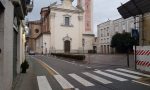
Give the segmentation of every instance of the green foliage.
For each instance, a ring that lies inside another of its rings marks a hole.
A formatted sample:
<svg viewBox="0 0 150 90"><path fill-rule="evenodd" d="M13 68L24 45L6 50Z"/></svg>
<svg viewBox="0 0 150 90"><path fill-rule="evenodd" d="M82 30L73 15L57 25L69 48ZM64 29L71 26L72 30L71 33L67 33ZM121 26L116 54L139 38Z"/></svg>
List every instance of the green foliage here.
<svg viewBox="0 0 150 90"><path fill-rule="evenodd" d="M61 57L73 59L78 60L84 60L85 59L85 55L78 55L70 54L58 53L51 53L51 55Z"/></svg>
<svg viewBox="0 0 150 90"><path fill-rule="evenodd" d="M21 64L22 72L22 73L26 73L26 71L29 67L29 65L27 61L26 60Z"/></svg>
<svg viewBox="0 0 150 90"><path fill-rule="evenodd" d="M111 47L115 48L118 53L127 53L129 51L133 51L133 45L138 41L136 41L132 38L130 33L125 32L123 33L116 33L112 38L111 43Z"/></svg>

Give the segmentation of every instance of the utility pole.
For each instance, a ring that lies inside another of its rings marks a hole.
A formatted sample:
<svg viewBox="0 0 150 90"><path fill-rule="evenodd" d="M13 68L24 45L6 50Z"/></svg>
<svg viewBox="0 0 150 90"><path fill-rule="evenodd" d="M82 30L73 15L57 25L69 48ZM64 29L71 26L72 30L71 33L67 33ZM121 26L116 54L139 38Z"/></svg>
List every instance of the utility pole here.
<svg viewBox="0 0 150 90"><path fill-rule="evenodd" d="M135 71L137 69L136 65L137 57L136 53L137 49L136 44L137 46L137 39L138 38L134 37L135 43L135 47L134 51L135 55L134 53L135 61ZM136 16L134 16L134 27L136 31Z"/></svg>

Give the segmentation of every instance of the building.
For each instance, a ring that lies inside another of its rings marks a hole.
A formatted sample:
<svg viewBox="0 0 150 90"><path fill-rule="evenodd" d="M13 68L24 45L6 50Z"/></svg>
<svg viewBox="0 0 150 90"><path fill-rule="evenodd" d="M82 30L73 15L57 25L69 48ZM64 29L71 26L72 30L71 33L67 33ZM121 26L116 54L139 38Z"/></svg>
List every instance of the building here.
<svg viewBox="0 0 150 90"><path fill-rule="evenodd" d="M82 8L84 11L84 18L83 16L84 24L83 35L83 39L84 43L83 41L84 45L83 43L84 47L83 45L84 51L84 53L88 53L88 51L94 50L94 48L93 43L95 42L93 42L95 37L95 35L93 33L93 4L94 0L78 0L77 8L78 7L82 7Z"/></svg>
<svg viewBox="0 0 150 90"><path fill-rule="evenodd" d="M49 53L86 53L90 50L93 50L94 48L94 42L93 25L92 19L93 15L92 16L93 10L93 1L91 0L78 0L78 3L76 7L72 5L72 2L75 0L60 0L62 1L61 4L54 3L47 7L42 8L41 11L41 20L40 18L41 25L37 25L41 27L41 33L36 39L35 37L33 43L31 40L29 47L35 46L33 47L37 49L31 49L37 53L44 53L42 54ZM31 27L30 28L31 32L35 32L35 28ZM33 44L35 40L37 44L31 45L31 41ZM34 35L34 33L30 35Z"/></svg>
<svg viewBox="0 0 150 90"><path fill-rule="evenodd" d="M73 0L62 0L62 3L58 5L57 4L52 6L50 6L50 29L51 33L50 42L51 43L50 47L50 51L56 53L80 53L82 50L82 30L84 29L83 22L83 13L84 13L82 9L74 7L72 4Z"/></svg>
<svg viewBox="0 0 150 90"><path fill-rule="evenodd" d="M98 53L107 54L115 53L115 51L112 47L111 49L111 40L113 36L117 33L130 32L130 34L133 28L134 30L135 26L134 21L135 23L135 21L133 17L132 17L125 19L121 18L114 20L109 20L106 22L102 23L97 26L98 32L98 50L97 48L98 52ZM140 30L139 29L139 19L137 16L136 20L136 29Z"/></svg>
<svg viewBox="0 0 150 90"><path fill-rule="evenodd" d="M0 90L12 90L12 86L14 81L15 80L18 73L20 73L20 66L23 61L24 61L25 57L24 49L21 48L25 48L24 43L25 45L25 38L24 34L25 28L25 24L23 20L24 20L25 15L27 15L28 11L32 11L33 4L31 0L0 0L0 37Z"/></svg>
<svg viewBox="0 0 150 90"><path fill-rule="evenodd" d="M40 33L36 39L35 38L36 42L36 53L45 54L46 54L50 53L49 49L50 51L50 27L49 26L50 24L49 19L50 21L49 17L50 11L49 7L45 7L41 9L41 28Z"/></svg>
<svg viewBox="0 0 150 90"><path fill-rule="evenodd" d="M27 45L28 49L27 50L28 52L32 51L36 51L36 39L41 33L41 21L39 20L35 21L29 21L28 24L29 29L29 33L27 37L28 37L27 41Z"/></svg>
<svg viewBox="0 0 150 90"><path fill-rule="evenodd" d="M97 36L98 34L98 41L97 52L100 53L104 53L102 54L108 53L112 53L112 49L111 51L112 48L110 46L110 41L114 33L113 30L113 21L109 20L106 22L102 23L97 26L98 32Z"/></svg>
<svg viewBox="0 0 150 90"><path fill-rule="evenodd" d="M140 27L141 31L140 32L140 45L143 46L144 45L145 46L149 46L150 44L150 13L145 13L142 18L142 16L141 15L140 22L141 20Z"/></svg>

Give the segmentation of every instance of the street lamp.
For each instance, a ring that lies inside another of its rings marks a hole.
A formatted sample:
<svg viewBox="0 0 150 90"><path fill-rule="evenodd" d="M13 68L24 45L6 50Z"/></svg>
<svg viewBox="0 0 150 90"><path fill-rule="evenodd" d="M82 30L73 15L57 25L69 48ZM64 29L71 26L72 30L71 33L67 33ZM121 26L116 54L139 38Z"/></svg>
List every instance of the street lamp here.
<svg viewBox="0 0 150 90"><path fill-rule="evenodd" d="M45 54L47 54L47 50L46 45L47 43L45 41L44 45L45 43Z"/></svg>
<svg viewBox="0 0 150 90"><path fill-rule="evenodd" d="M42 50L42 56L43 54L43 45L41 46Z"/></svg>
<svg viewBox="0 0 150 90"><path fill-rule="evenodd" d="M84 54L84 49L85 43L85 39L83 37L82 42L83 52Z"/></svg>

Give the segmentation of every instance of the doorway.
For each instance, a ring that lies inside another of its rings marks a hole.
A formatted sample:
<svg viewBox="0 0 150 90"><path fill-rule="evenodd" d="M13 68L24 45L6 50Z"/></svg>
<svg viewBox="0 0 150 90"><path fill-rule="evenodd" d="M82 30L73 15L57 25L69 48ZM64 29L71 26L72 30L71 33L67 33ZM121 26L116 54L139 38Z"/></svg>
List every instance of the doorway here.
<svg viewBox="0 0 150 90"><path fill-rule="evenodd" d="M17 34L16 30L14 30L13 35L13 79L15 79L17 75Z"/></svg>
<svg viewBox="0 0 150 90"><path fill-rule="evenodd" d="M70 42L71 41L67 40L65 41L64 42L64 52L66 53L70 53Z"/></svg>

